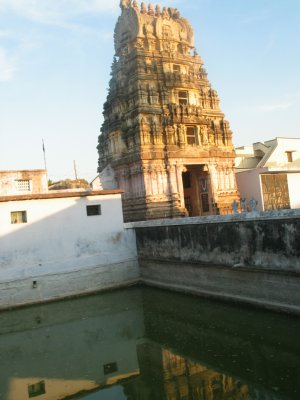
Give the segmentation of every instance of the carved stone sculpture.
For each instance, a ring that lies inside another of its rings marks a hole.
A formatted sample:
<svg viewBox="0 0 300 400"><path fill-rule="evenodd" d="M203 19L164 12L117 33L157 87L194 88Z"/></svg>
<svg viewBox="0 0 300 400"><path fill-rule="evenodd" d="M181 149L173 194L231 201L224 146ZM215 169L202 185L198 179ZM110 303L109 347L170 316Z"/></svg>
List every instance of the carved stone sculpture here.
<svg viewBox="0 0 300 400"><path fill-rule="evenodd" d="M233 163L235 155L231 140L232 134L229 125L220 109L218 93L211 87L201 58L194 47L194 34L190 23L181 17L178 9L155 6L142 2L140 9L137 0L120 0L121 14L117 22L114 35L115 53L108 96L104 106L104 121L99 138L99 173L109 165L114 170L118 186L125 191L123 198L124 221L142 220L154 218L184 216L193 209L193 215L205 215L230 212L232 203L238 198L233 170L224 167ZM204 193L198 183L204 180L209 183ZM118 138L117 146L113 143Z"/></svg>

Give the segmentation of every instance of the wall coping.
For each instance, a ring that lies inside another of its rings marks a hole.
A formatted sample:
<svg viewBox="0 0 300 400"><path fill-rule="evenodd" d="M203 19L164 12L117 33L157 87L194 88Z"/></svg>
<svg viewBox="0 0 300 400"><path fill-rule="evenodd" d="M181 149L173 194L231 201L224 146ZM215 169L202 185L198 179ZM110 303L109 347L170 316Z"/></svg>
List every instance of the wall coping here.
<svg viewBox="0 0 300 400"><path fill-rule="evenodd" d="M62 198L81 197L98 196L115 195L122 194L124 190L111 190L89 191L60 191L50 191L46 193L21 195L16 195L0 196L0 202L19 201L34 200L55 199Z"/></svg>
<svg viewBox="0 0 300 400"><path fill-rule="evenodd" d="M277 210L258 212L259 211L251 212L246 212L237 214L219 215L214 216L192 217L188 217L169 219L163 219L143 221L131 222L124 224L126 229L145 228L149 227L168 226L174 226L207 224L230 223L235 222L258 221L272 220L289 219L296 219L300 218L300 209L291 209L287 210Z"/></svg>
<svg viewBox="0 0 300 400"><path fill-rule="evenodd" d="M34 173L39 172L47 173L47 170L45 169L24 169L20 170L0 170L0 174L7 174L24 173Z"/></svg>

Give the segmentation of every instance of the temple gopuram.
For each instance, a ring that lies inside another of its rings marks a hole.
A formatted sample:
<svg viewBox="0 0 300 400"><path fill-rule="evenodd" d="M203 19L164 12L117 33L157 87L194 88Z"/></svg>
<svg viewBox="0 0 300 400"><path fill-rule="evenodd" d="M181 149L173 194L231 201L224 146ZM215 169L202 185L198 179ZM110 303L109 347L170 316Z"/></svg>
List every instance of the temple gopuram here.
<svg viewBox="0 0 300 400"><path fill-rule="evenodd" d="M121 14L117 22L114 35L115 51L107 100L104 105L104 119L98 145L100 178L104 183L112 174L117 186L124 190L123 203L124 221L131 221L184 216L200 216L229 213L232 202L238 197L234 171L234 148L232 142L232 133L228 123L220 109L218 93L211 87L201 58L194 47L194 35L192 27L188 21L182 17L177 9L148 6L144 3L139 7L136 1L124 0L120 2Z"/></svg>

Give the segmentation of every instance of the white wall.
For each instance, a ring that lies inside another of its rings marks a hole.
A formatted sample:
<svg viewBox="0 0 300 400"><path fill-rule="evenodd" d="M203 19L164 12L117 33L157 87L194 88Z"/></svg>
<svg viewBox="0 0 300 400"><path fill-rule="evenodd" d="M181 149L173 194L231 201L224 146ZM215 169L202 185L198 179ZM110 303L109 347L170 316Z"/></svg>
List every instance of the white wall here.
<svg viewBox="0 0 300 400"><path fill-rule="evenodd" d="M260 211L264 211L263 202L262 188L261 183L260 174L269 170L265 168L260 168L236 173L236 177L238 189L241 197L245 197L249 201L252 196L258 201L257 209ZM290 201L290 205L291 209L300 208L300 173L291 173L287 173L288 184Z"/></svg>
<svg viewBox="0 0 300 400"><path fill-rule="evenodd" d="M290 173L287 175L288 179L288 184L289 190L290 202L291 208L295 209L296 208L300 208L300 173Z"/></svg>
<svg viewBox="0 0 300 400"><path fill-rule="evenodd" d="M270 170L292 169L299 168L300 162L300 138L277 138L277 146L272 153L270 157L267 161L265 165ZM288 163L286 151L293 151L293 163Z"/></svg>
<svg viewBox="0 0 300 400"><path fill-rule="evenodd" d="M29 301L46 298L59 297L70 294L85 292L122 284L138 278L138 273L136 247L134 231L124 229L120 194L111 194L82 197L56 198L49 199L3 202L0 203L0 307L7 303L20 304L27 297ZM19 224L11 224L10 211L27 211L27 223ZM101 204L102 215L96 216L86 216L86 205ZM37 290L32 290L32 280L37 280ZM6 286L6 296L1 298L5 293L1 288L1 284Z"/></svg>
<svg viewBox="0 0 300 400"><path fill-rule="evenodd" d="M260 169L256 169L244 171L236 173L236 178L238 190L241 198L246 198L248 204L253 196L258 203L257 208L258 211L263 211L262 191L260 179L260 173L267 170L262 168Z"/></svg>
<svg viewBox="0 0 300 400"><path fill-rule="evenodd" d="M24 195L34 193L48 193L48 185L47 170L21 170L19 171L0 171L0 193L2 196L7 195ZM21 191L18 187L18 180L22 180L29 181L29 190L24 190L24 187Z"/></svg>

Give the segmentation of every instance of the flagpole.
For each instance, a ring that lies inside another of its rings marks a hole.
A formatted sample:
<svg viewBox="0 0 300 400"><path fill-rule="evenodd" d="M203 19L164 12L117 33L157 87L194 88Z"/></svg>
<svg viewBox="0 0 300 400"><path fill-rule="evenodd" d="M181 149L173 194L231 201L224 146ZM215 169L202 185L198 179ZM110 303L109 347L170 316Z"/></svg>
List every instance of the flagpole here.
<svg viewBox="0 0 300 400"><path fill-rule="evenodd" d="M78 180L77 171L76 165L76 161L74 159L73 164L74 166L75 180Z"/></svg>
<svg viewBox="0 0 300 400"><path fill-rule="evenodd" d="M44 143L44 139L42 139L43 150L44 156L44 162L45 170L47 170L46 157L45 148Z"/></svg>

